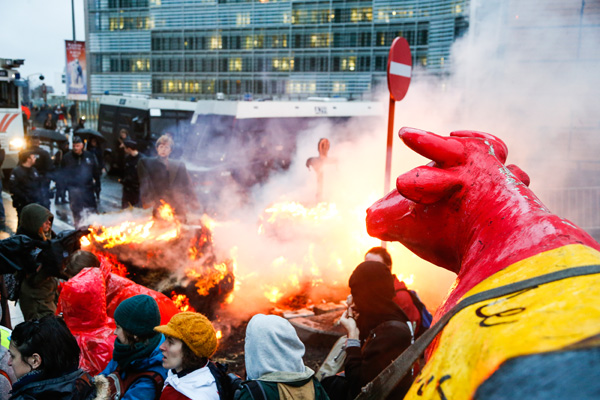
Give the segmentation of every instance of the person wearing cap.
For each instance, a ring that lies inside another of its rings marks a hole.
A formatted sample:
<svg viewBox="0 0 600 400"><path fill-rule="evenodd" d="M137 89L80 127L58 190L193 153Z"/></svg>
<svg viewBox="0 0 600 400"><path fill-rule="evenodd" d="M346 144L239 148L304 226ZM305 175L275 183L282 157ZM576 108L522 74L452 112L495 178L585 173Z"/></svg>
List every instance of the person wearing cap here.
<svg viewBox="0 0 600 400"><path fill-rule="evenodd" d="M160 324L161 318L157 302L150 296L141 294L129 298L121 302L114 313L116 339L114 343L113 358L101 374L107 376L114 390L117 386L122 400L144 400L159 399L164 380L167 375L167 370L162 366L163 358L160 347L165 340L162 334L153 329Z"/></svg>
<svg viewBox="0 0 600 400"><path fill-rule="evenodd" d="M162 366L168 369L168 373L160 400L219 400L219 394L218 384L211 370L209 358L215 353L217 346L216 333L210 321L203 314L192 312L183 312L173 316L167 325L158 326L154 330L165 335L166 339L160 347L163 355Z"/></svg>
<svg viewBox="0 0 600 400"><path fill-rule="evenodd" d="M130 139L124 139L124 149L126 154L120 182L123 186L122 201L122 208L133 207L141 207L140 192L140 187L137 169L138 163L141 157L138 150L138 146L136 142Z"/></svg>
<svg viewBox="0 0 600 400"><path fill-rule="evenodd" d="M299 339L295 329L288 320L278 316L258 314L251 318L246 329L245 346L245 360L246 372L248 381L242 383L239 391L236 395L236 400L252 400L257 398L256 393L262 393L262 398L269 400L292 399L301 400L328 400L329 398L322 386L315 378L315 371L304 365L303 358L305 351L304 345Z"/></svg>
<svg viewBox="0 0 600 400"><path fill-rule="evenodd" d="M74 136L73 141L72 150L67 153L63 158L62 167L64 170L65 183L69 194L70 206L73 215L74 225L78 226L84 212L97 212L97 205L95 193L100 184L100 169L95 156L91 153L83 150L84 146L83 141L80 136Z"/></svg>

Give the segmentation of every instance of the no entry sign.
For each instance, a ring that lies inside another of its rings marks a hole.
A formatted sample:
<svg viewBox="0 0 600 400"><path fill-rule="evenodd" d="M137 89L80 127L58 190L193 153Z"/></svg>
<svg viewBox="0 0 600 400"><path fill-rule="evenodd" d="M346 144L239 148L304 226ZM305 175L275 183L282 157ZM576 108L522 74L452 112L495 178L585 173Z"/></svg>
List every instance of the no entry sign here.
<svg viewBox="0 0 600 400"><path fill-rule="evenodd" d="M398 37L394 39L389 52L387 71L388 88L391 96L394 101L399 101L403 99L407 93L411 78L412 66L412 59L410 49L408 43L404 37Z"/></svg>

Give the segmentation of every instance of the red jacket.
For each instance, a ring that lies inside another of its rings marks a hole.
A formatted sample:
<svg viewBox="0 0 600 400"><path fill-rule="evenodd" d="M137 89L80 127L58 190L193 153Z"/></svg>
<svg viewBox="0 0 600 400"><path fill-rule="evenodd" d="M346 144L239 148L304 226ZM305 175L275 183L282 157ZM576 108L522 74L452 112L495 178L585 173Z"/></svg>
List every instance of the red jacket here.
<svg viewBox="0 0 600 400"><path fill-rule="evenodd" d="M160 400L190 400L189 397L188 397L176 390L171 386L170 385L166 385L163 389L162 394L161 392Z"/></svg>
<svg viewBox="0 0 600 400"><path fill-rule="evenodd" d="M406 285L403 281L399 281L395 274L394 277L394 286L396 294L394 301L404 312L410 321L416 322L416 327L419 327L421 323L421 318L420 313L416 306L415 306L409 293Z"/></svg>

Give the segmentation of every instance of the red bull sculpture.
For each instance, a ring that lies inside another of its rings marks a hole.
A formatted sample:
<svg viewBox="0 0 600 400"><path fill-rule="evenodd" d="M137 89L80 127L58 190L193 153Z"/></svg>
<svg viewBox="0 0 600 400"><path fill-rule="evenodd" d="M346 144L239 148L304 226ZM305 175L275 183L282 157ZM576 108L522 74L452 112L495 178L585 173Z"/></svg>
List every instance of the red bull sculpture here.
<svg viewBox="0 0 600 400"><path fill-rule="evenodd" d="M552 214L528 187L530 178L517 166L505 164L508 152L506 145L494 135L472 131L456 131L445 137L417 129L403 128L398 135L408 147L433 161L397 177L395 189L367 209L367 230L370 235L386 241L399 241L420 257L457 274L457 279L436 314L434 323L453 310L451 319L446 318L444 327L428 350L428 361L406 397L411 399L590 398L600 395L600 274L600 246L592 237L569 221ZM461 301L494 289L500 295L460 308ZM503 289L520 283L523 288L509 292Z"/></svg>

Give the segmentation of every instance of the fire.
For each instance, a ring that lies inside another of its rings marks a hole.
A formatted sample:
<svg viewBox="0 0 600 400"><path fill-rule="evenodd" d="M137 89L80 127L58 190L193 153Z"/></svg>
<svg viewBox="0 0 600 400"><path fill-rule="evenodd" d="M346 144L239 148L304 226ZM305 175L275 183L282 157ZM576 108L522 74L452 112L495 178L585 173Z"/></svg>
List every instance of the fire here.
<svg viewBox="0 0 600 400"><path fill-rule="evenodd" d="M263 227L264 223L271 225L279 224L283 221L293 221L297 223L301 221L310 222L316 222L320 223L338 217L339 213L335 204L322 202L312 208L308 208L297 202L280 202L272 205L264 210L262 218L265 222L259 226L258 233L263 233L265 228Z"/></svg>
<svg viewBox="0 0 600 400"><path fill-rule="evenodd" d="M171 294L171 299L174 303L182 312L187 311L195 311L193 307L190 306L188 297L183 294L177 294L173 291Z"/></svg>
<svg viewBox="0 0 600 400"><path fill-rule="evenodd" d="M160 218L165 221L175 221L175 216L173 208L162 200L160 200L161 206L157 209L157 213Z"/></svg>
<svg viewBox="0 0 600 400"><path fill-rule="evenodd" d="M267 285L267 291L264 292L265 297L272 303L277 303L283 296L283 294L278 287L268 287Z"/></svg>
<svg viewBox="0 0 600 400"><path fill-rule="evenodd" d="M217 340L220 340L222 337L222 332L223 331L219 330L216 332L216 336Z"/></svg>
<svg viewBox="0 0 600 400"><path fill-rule="evenodd" d="M126 221L116 226L106 227L90 226L91 233L86 237L82 237L80 242L82 247L88 247L94 242L107 249L128 244L146 244L150 242L167 242L177 238L180 232L180 224L174 217L173 209L167 204L163 202L156 213L163 219L156 222L150 215L146 221L139 222L133 221Z"/></svg>
<svg viewBox="0 0 600 400"><path fill-rule="evenodd" d="M211 226L217 225L214 221L205 216L196 224L185 225L178 221L171 207L163 202L153 216L140 213L130 214L137 215L136 220L128 220L112 226L97 225L90 227L90 234L80 240L82 247L95 253L112 264L113 272L128 277L136 282L169 295L178 308L183 311L197 311L210 314L216 308L213 306L233 301L233 296L229 294L233 290L235 281L231 261L218 262L213 249ZM127 267L116 260L125 260Z"/></svg>
<svg viewBox="0 0 600 400"><path fill-rule="evenodd" d="M190 267L185 270L185 274L196 281L195 285L200 296L207 296L210 289L225 279L229 273L229 269L226 263L219 263L221 264L216 264L211 267L199 266Z"/></svg>

